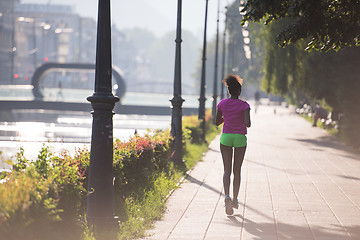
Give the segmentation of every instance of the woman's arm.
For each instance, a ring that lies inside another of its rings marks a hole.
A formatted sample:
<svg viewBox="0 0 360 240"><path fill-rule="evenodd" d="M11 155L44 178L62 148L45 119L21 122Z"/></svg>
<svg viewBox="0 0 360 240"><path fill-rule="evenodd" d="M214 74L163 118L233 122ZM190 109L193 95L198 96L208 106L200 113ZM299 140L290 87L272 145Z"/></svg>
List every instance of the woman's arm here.
<svg viewBox="0 0 360 240"><path fill-rule="evenodd" d="M250 108L249 108L245 110L244 115L244 119L246 127L249 127L247 128L251 127L250 112Z"/></svg>
<svg viewBox="0 0 360 240"><path fill-rule="evenodd" d="M216 116L216 126L218 126L224 122L223 116L222 113L219 109L217 109Z"/></svg>

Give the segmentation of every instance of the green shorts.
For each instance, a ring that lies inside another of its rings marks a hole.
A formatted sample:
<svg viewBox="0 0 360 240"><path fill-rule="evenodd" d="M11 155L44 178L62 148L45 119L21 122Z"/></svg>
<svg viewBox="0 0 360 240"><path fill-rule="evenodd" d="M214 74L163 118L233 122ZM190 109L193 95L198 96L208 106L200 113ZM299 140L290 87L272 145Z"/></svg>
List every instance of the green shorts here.
<svg viewBox="0 0 360 240"><path fill-rule="evenodd" d="M244 135L240 134L222 133L220 140L220 143L223 145L233 147L243 147L247 145L247 137Z"/></svg>

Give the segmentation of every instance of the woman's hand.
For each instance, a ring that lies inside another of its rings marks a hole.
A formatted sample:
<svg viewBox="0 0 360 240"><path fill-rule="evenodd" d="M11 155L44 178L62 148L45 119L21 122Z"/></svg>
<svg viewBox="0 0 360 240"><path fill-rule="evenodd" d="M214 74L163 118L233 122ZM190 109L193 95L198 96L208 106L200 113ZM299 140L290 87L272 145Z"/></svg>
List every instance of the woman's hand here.
<svg viewBox="0 0 360 240"><path fill-rule="evenodd" d="M251 127L250 112L250 108L249 108L245 110L244 113L244 121L247 128Z"/></svg>
<svg viewBox="0 0 360 240"><path fill-rule="evenodd" d="M221 111L217 109L216 116L216 123L215 121L216 125L217 126L218 126L224 122L223 116Z"/></svg>

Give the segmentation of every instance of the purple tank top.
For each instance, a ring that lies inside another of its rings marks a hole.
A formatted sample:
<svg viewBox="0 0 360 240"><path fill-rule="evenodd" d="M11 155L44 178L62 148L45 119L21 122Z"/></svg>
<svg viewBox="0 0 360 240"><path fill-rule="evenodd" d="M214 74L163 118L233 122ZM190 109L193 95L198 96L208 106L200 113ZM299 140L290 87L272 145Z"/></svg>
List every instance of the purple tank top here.
<svg viewBox="0 0 360 240"><path fill-rule="evenodd" d="M244 112L245 110L250 108L250 106L247 102L240 99L234 99L228 98L222 100L218 103L217 107L222 113L224 120L223 131L221 132L225 133L246 134L247 134L247 129L245 125L244 116Z"/></svg>

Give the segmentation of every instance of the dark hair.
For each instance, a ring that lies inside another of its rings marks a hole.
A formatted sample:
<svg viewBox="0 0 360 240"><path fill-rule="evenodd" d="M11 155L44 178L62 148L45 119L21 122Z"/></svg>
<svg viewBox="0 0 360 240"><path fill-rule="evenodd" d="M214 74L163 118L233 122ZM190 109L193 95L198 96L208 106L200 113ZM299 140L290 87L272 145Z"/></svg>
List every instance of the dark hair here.
<svg viewBox="0 0 360 240"><path fill-rule="evenodd" d="M243 81L242 80L238 75L230 74L228 74L223 80L223 82L227 87L230 94L230 95L234 96L238 96L241 94L242 86L241 86Z"/></svg>

